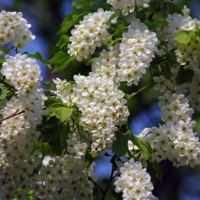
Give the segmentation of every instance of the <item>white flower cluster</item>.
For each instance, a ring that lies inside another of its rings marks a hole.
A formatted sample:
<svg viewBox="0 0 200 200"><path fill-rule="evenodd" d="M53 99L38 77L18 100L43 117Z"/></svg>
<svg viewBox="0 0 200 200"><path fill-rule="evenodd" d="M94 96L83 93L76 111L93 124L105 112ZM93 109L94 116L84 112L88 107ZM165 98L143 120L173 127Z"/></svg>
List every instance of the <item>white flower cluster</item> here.
<svg viewBox="0 0 200 200"><path fill-rule="evenodd" d="M120 84L120 80L121 70L118 64L120 60L119 57L119 52L120 54L119 47L119 43L117 43L113 46L115 47L109 46L108 49L110 51L106 51L105 49L101 52L99 57L94 59L94 63L92 66L92 72L99 75L101 77L106 76L110 79L108 80L113 80L114 83L119 86Z"/></svg>
<svg viewBox="0 0 200 200"><path fill-rule="evenodd" d="M94 186L92 182L88 180L88 176L89 177L96 181L93 172L93 167L96 165L93 163L88 167L89 163L85 161L84 157L75 157L66 153L65 155L57 156L56 158L49 160L49 165L42 165L39 173L29 180L32 184L26 191L33 190L35 191L32 195L33 199L50 199L61 200L59 199L66 200L72 200L76 199L89 200L93 199L92 191Z"/></svg>
<svg viewBox="0 0 200 200"><path fill-rule="evenodd" d="M176 86L173 75L172 78L173 82L164 78L164 75L159 77L155 77L154 80L157 83L154 87L155 90L159 90L161 92L165 91L164 95L159 97L160 102L158 104L161 108L161 120L167 124L158 127L160 128L152 127L151 129L147 129L138 136L142 138L145 136L144 140L150 142L153 150L152 159L158 162L162 160L167 159L171 160L176 167L181 166L189 165L192 167L200 163L200 145L199 138L194 136L197 134L193 132L193 129L196 123L196 122L191 120L192 115L194 111L190 107L188 103L188 99L184 97L181 90L181 86ZM149 134L147 133L152 132Z"/></svg>
<svg viewBox="0 0 200 200"><path fill-rule="evenodd" d="M118 193L122 191L123 193L122 198L123 196L123 200L136 200L141 199L154 200L158 200L158 198L152 195L153 185L151 182L151 178L149 174L146 172L146 168L142 169L142 164L138 161L135 162L133 158L131 158L131 159L123 164L121 163L118 164L120 168L120 176L116 178L116 180L114 184L116 186L115 191Z"/></svg>
<svg viewBox="0 0 200 200"><path fill-rule="evenodd" d="M31 26L29 23L28 25L26 19L22 17L22 13L21 12L15 13L17 12L7 12L3 10L0 14L0 46L2 47L3 45L12 41L15 41L14 46L20 50L26 48L27 44L35 39L35 37L31 32L29 29Z"/></svg>
<svg viewBox="0 0 200 200"><path fill-rule="evenodd" d="M6 55L5 58L6 62L3 63L2 74L7 77L6 78L10 80L10 83L17 89L16 93L20 95L28 95L35 92L38 86L40 86L40 80L41 82L42 78L40 75L41 71L35 60L30 58L27 58L27 55L24 55L18 54L14 57L10 56L11 55Z"/></svg>
<svg viewBox="0 0 200 200"><path fill-rule="evenodd" d="M188 15L181 16L183 15L176 13L172 14L174 15L168 14L168 15L166 19L167 22L169 22L167 26L165 27L161 27L159 31L161 31L161 35L162 34L167 38L169 43L168 46L168 50L170 50L176 48L178 43L175 38L176 34L182 30L187 31L185 32L190 32L196 30L200 28L200 21L196 20L198 19L193 19Z"/></svg>
<svg viewBox="0 0 200 200"><path fill-rule="evenodd" d="M105 11L101 8L99 8L97 12L88 14L89 15L84 16L84 20L80 21L80 25L75 25L75 30L74 28L71 32L72 36L70 37L70 41L73 43L68 44L68 54L77 56L77 60L80 61L84 58L88 58L89 54L94 54L96 47L100 47L101 46L101 42L106 42L108 37L110 36L110 35L106 29L110 28L110 26L106 24L111 15L115 13L110 11ZM112 20L111 23L116 23L116 20Z"/></svg>
<svg viewBox="0 0 200 200"><path fill-rule="evenodd" d="M199 74L200 72L199 66L200 60L200 37L195 35L191 38L191 39L189 43L187 44L177 44L177 48L175 51L175 53L177 57L177 62L181 64L182 65L184 65L184 69L189 69L193 70L195 74Z"/></svg>
<svg viewBox="0 0 200 200"><path fill-rule="evenodd" d="M17 97L13 97L7 102L5 107L1 111L1 116L3 120L0 129L1 134L0 137L0 185L2 188L2 194L1 199L11 199L15 196L21 196L27 190L22 187L28 187L28 184L24 182L21 183L21 177L25 179L33 173L34 169L40 164L41 160L37 152L33 148L41 132L36 131L36 126L41 123L42 117L45 113L43 110L45 97L42 90L34 86L33 87L30 93L26 93L26 95L23 95L24 88L13 84L17 92ZM29 77L33 75L32 72L35 69L29 70L26 69L32 67L29 65L23 65L29 63L35 63L30 59L25 60L26 56L20 56L18 53L15 57L7 56L6 57L7 62L4 63L3 66L2 74L12 81L14 74L12 76L11 66L14 66L12 70L19 69L26 70L27 76ZM18 192L17 187L22 188L22 191ZM36 81L34 84L38 85ZM19 71L16 75L20 74ZM14 63L17 63L16 67Z"/></svg>
<svg viewBox="0 0 200 200"><path fill-rule="evenodd" d="M128 12L132 13L135 9L136 6L139 6L148 7L151 0L107 0L107 3L111 4L113 6L114 10L122 10L122 15L126 16L130 13Z"/></svg>
<svg viewBox="0 0 200 200"><path fill-rule="evenodd" d="M117 131L117 126L121 126L126 122L129 115L128 109L125 105L127 101L123 98L125 94L121 91L120 91L113 81L109 79L105 76L101 77L97 74L90 73L87 77L79 75L75 75L74 78L76 85L72 90L71 85L70 85L64 81L63 82L58 79L53 81L58 84L56 85L57 91L54 91L62 101L68 105L72 102L73 104L77 106L82 113L79 121L83 126L84 130L90 133L90 138L93 142L91 146L93 151L98 154L102 155L104 152L112 147L113 140L115 140L115 136L114 132Z"/></svg>
<svg viewBox="0 0 200 200"><path fill-rule="evenodd" d="M121 69L121 81L128 81L127 85L129 86L133 84L137 85L139 80L146 71L146 67L147 69L149 67L155 52L157 51L157 47L155 46L159 44L159 42L155 33L149 31L147 26L143 23L141 23L139 19L136 19L129 27L128 32L123 34L123 37L122 42L120 45L120 56L119 54L120 59L119 66Z"/></svg>

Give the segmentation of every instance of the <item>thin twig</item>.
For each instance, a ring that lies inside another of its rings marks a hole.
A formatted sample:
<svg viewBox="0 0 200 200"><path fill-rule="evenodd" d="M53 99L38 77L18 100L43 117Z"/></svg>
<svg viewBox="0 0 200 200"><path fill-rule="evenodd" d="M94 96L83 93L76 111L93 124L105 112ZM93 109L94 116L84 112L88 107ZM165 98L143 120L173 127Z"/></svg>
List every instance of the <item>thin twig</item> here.
<svg viewBox="0 0 200 200"><path fill-rule="evenodd" d="M119 170L116 172L115 173L112 177L113 180L115 177L119 172Z"/></svg>
<svg viewBox="0 0 200 200"><path fill-rule="evenodd" d="M2 122L8 119L20 114L25 113L24 109L23 111L19 112L20 111L17 111L13 114L12 115L1 120L0 119L0 124L2 124Z"/></svg>
<svg viewBox="0 0 200 200"><path fill-rule="evenodd" d="M166 60L166 58L162 58L164 59L156 60L152 61L151 64L161 64L159 63L163 61Z"/></svg>
<svg viewBox="0 0 200 200"><path fill-rule="evenodd" d="M96 182L95 183L91 177L88 177L88 180L92 182L101 192L103 195L104 191Z"/></svg>

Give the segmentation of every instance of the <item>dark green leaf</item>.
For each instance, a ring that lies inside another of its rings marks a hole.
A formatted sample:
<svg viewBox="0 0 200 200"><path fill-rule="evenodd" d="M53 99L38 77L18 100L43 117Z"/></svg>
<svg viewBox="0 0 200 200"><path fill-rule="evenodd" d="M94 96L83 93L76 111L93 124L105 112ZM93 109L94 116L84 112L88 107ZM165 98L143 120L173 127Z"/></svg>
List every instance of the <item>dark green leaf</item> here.
<svg viewBox="0 0 200 200"><path fill-rule="evenodd" d="M49 107L46 109L46 113L45 117L47 121L48 121L50 117L55 116L54 108L53 107Z"/></svg>
<svg viewBox="0 0 200 200"><path fill-rule="evenodd" d="M169 2L168 1L169 9L169 14L172 14L177 13L182 15L182 9L180 9L179 5Z"/></svg>
<svg viewBox="0 0 200 200"><path fill-rule="evenodd" d="M76 0L73 0L73 7L76 9L80 9L84 7L85 7L85 5L90 3L90 0L78 0L80 1Z"/></svg>
<svg viewBox="0 0 200 200"><path fill-rule="evenodd" d="M67 54L67 51L62 51L64 50L57 52L54 56L54 57L49 60L48 63L51 64L58 63L62 63L67 59L65 58L70 55Z"/></svg>
<svg viewBox="0 0 200 200"><path fill-rule="evenodd" d="M111 15L111 16L107 22L106 24L109 25L111 25L111 21L117 17L118 19L119 15L120 17L121 11L117 10L119 11L115 11L113 15Z"/></svg>
<svg viewBox="0 0 200 200"><path fill-rule="evenodd" d="M67 144L66 140L68 139L69 128L68 123L64 122L65 123L60 123L58 127L59 134L60 138L61 150L62 153L66 152L67 148Z"/></svg>
<svg viewBox="0 0 200 200"><path fill-rule="evenodd" d="M158 67L158 64L154 64L154 63L150 65L149 69L150 73L152 76L152 77L157 76L163 75L162 74Z"/></svg>
<svg viewBox="0 0 200 200"><path fill-rule="evenodd" d="M66 60L62 63L56 63L54 68L53 72L63 71L69 64L71 62L76 59L76 56L71 56L67 55L69 56L65 57Z"/></svg>
<svg viewBox="0 0 200 200"><path fill-rule="evenodd" d="M156 14L154 14L153 18L154 20L151 24L152 28L156 28L154 29L159 28L162 26L166 26L168 24L166 20L158 15Z"/></svg>
<svg viewBox="0 0 200 200"><path fill-rule="evenodd" d="M177 76L176 81L178 85L184 84L185 83L189 81L191 81L192 78L194 74L194 71L192 70L187 69L186 71L184 68L184 66L180 66Z"/></svg>
<svg viewBox="0 0 200 200"><path fill-rule="evenodd" d="M141 8L136 14L136 18L141 20L141 22L144 22L146 20L147 16L148 8Z"/></svg>
<svg viewBox="0 0 200 200"><path fill-rule="evenodd" d="M34 54L29 54L27 51L22 54L26 54L30 57L32 57L38 59L40 61L46 66L50 69L52 69L50 64L48 64L44 58L43 58L39 52L35 52Z"/></svg>
<svg viewBox="0 0 200 200"><path fill-rule="evenodd" d="M150 144L149 143L144 141L140 139L134 135L133 135L131 130L128 130L127 133L128 133L132 136L131 137L130 136L131 140L133 143L134 144L142 151L143 155L147 156L149 159L150 161L151 159L152 153L152 149Z"/></svg>
<svg viewBox="0 0 200 200"><path fill-rule="evenodd" d="M110 183L108 179L103 179L102 183L107 186L111 189L112 189L112 186L111 181Z"/></svg>
<svg viewBox="0 0 200 200"><path fill-rule="evenodd" d="M187 34L186 32L182 30L183 31L178 32L178 33L175 37L176 40L181 44L188 44L190 42L191 38L191 34Z"/></svg>
<svg viewBox="0 0 200 200"><path fill-rule="evenodd" d="M160 169L160 165L155 161L153 162L151 162L153 166L154 170L155 168L156 173L156 177L162 182L163 173L161 167Z"/></svg>
<svg viewBox="0 0 200 200"><path fill-rule="evenodd" d="M93 192L93 197L96 197L98 194L98 188L95 186L94 185Z"/></svg>
<svg viewBox="0 0 200 200"><path fill-rule="evenodd" d="M162 0L153 0L151 1L157 2L160 6L162 9L164 5L164 1Z"/></svg>
<svg viewBox="0 0 200 200"><path fill-rule="evenodd" d="M57 47L58 45L60 49L61 49L66 46L69 42L69 36L67 35L61 35L61 36L58 43L57 42Z"/></svg>
<svg viewBox="0 0 200 200"><path fill-rule="evenodd" d="M117 155L117 156L121 157L121 156L125 155L128 150L128 138L125 136L119 131L118 131L115 133L116 139L113 143L113 147L112 145L114 151Z"/></svg>
<svg viewBox="0 0 200 200"><path fill-rule="evenodd" d="M46 98L48 98L45 102L45 103L50 105L55 104L62 104L63 102L59 99L53 98L49 96Z"/></svg>
<svg viewBox="0 0 200 200"><path fill-rule="evenodd" d="M138 93L145 89L154 84L153 82L148 84L147 85L140 89L138 91L131 94L126 94L125 92L125 98L128 100L134 100L134 98L133 97Z"/></svg>
<svg viewBox="0 0 200 200"><path fill-rule="evenodd" d="M89 9L86 10L82 12L83 11L75 11L71 13L64 19L62 23L61 28L58 33L58 35L64 34L69 30L76 24L83 19L83 16L87 15L89 12L90 14Z"/></svg>

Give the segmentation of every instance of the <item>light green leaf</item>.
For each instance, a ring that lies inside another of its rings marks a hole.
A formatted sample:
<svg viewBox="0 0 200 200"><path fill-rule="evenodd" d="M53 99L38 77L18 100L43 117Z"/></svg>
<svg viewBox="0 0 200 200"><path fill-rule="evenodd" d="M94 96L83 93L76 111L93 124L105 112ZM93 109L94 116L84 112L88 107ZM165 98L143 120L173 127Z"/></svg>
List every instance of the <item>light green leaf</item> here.
<svg viewBox="0 0 200 200"><path fill-rule="evenodd" d="M175 37L176 40L181 44L188 44L190 42L191 38L191 34L187 34L186 32L182 30L183 31L178 32L178 33Z"/></svg>
<svg viewBox="0 0 200 200"><path fill-rule="evenodd" d="M30 57L32 57L38 59L40 61L46 66L50 69L52 69L50 64L48 64L44 58L43 58L39 52L35 52L34 54L31 54L26 51L27 52L22 53L25 54L26 54Z"/></svg>
<svg viewBox="0 0 200 200"><path fill-rule="evenodd" d="M51 88L48 90L54 90L54 85L49 81L43 83L41 84L49 87Z"/></svg>
<svg viewBox="0 0 200 200"><path fill-rule="evenodd" d="M112 145L114 151L117 155L117 156L121 157L121 156L125 155L128 150L128 140L127 136L124 136L122 132L118 131L115 133L116 139L113 143L113 147Z"/></svg>
<svg viewBox="0 0 200 200"><path fill-rule="evenodd" d="M61 122L63 122L68 119L71 115L73 111L73 109L72 108L60 107L58 108L54 108L55 116L59 119L60 119Z"/></svg>
<svg viewBox="0 0 200 200"><path fill-rule="evenodd" d="M152 153L152 149L150 144L149 143L144 141L140 139L134 135L133 134L131 130L129 130L126 132L132 136L130 138L133 143L134 144L142 151L143 155L147 156L149 159L150 161L151 159Z"/></svg>
<svg viewBox="0 0 200 200"><path fill-rule="evenodd" d="M154 14L153 17L154 20L151 24L152 28L156 28L154 29L159 28L162 26L166 26L168 24L166 20L160 16L156 14Z"/></svg>
<svg viewBox="0 0 200 200"><path fill-rule="evenodd" d="M6 99L7 93L10 91L5 88L2 89L0 89L0 101L2 101L5 97Z"/></svg>

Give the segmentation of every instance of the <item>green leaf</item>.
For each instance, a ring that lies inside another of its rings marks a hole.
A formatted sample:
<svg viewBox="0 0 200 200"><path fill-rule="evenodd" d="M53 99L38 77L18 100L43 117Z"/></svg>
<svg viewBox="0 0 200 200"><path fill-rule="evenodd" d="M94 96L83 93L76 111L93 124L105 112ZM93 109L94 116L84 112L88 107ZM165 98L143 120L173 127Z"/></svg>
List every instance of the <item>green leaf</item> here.
<svg viewBox="0 0 200 200"><path fill-rule="evenodd" d="M126 132L132 136L130 138L133 143L134 144L142 151L143 155L147 156L149 159L150 161L151 159L152 153L152 149L150 144L149 143L144 141L140 139L134 135L133 134L131 130L129 130Z"/></svg>
<svg viewBox="0 0 200 200"><path fill-rule="evenodd" d="M139 10L136 14L136 18L141 20L141 22L144 22L146 19L148 15L147 16L148 8L142 8L140 9Z"/></svg>
<svg viewBox="0 0 200 200"><path fill-rule="evenodd" d="M62 153L66 152L67 148L67 144L66 140L68 139L68 134L70 130L69 129L69 124L65 122L64 123L60 123L58 127L58 132L60 137L61 151Z"/></svg>
<svg viewBox="0 0 200 200"><path fill-rule="evenodd" d="M73 111L73 109L72 108L60 107L58 108L54 108L55 116L59 119L60 119L61 122L63 122L68 119L71 115Z"/></svg>
<svg viewBox="0 0 200 200"><path fill-rule="evenodd" d="M49 107L46 109L46 113L45 117L47 121L48 121L50 117L55 116L54 108L53 107Z"/></svg>
<svg viewBox="0 0 200 200"><path fill-rule="evenodd" d="M5 49L1 49L0 47L0 52L2 52L2 54L0 55L8 54L10 51L11 50L15 48L13 45L11 48Z"/></svg>
<svg viewBox="0 0 200 200"><path fill-rule="evenodd" d="M76 24L84 18L82 17L86 15L91 12L88 11L91 9L88 9L82 12L83 11L75 11L71 13L64 19L62 23L61 28L57 34L59 35L64 34L69 30Z"/></svg>
<svg viewBox="0 0 200 200"><path fill-rule="evenodd" d="M153 0L151 1L157 2L160 6L162 9L164 5L164 1L162 0Z"/></svg>
<svg viewBox="0 0 200 200"><path fill-rule="evenodd" d="M65 61L67 56L69 56L67 53L67 51L62 51L64 50L57 52L54 56L54 57L49 60L48 63L50 64L57 63L61 63Z"/></svg>
<svg viewBox="0 0 200 200"><path fill-rule="evenodd" d="M156 14L154 14L153 18L154 20L151 24L152 28L156 28L155 29L162 27L160 26L166 26L168 24L166 20L160 16Z"/></svg>
<svg viewBox="0 0 200 200"><path fill-rule="evenodd" d="M51 90L54 90L54 85L49 81L43 83L41 84L49 87L50 87Z"/></svg>
<svg viewBox="0 0 200 200"><path fill-rule="evenodd" d="M67 55L69 56L65 57L66 60L62 63L56 63L54 69L52 73L54 72L63 71L70 63L71 62L76 59L76 56L71 56Z"/></svg>
<svg viewBox="0 0 200 200"><path fill-rule="evenodd" d="M62 100L50 97L51 96L48 96L46 101L45 102L45 103L50 105L55 104L63 104Z"/></svg>
<svg viewBox="0 0 200 200"><path fill-rule="evenodd" d="M191 34L187 34L186 32L182 30L183 31L178 32L178 33L175 37L176 40L181 44L188 44L190 42L191 38Z"/></svg>
<svg viewBox="0 0 200 200"><path fill-rule="evenodd" d="M114 141L112 146L114 151L117 155L119 157L123 156L124 155L125 155L128 150L128 140L127 136L124 136L123 133L122 133L119 131L118 130L115 134L116 138L116 140Z"/></svg>
<svg viewBox="0 0 200 200"><path fill-rule="evenodd" d="M155 161L153 162L151 162L153 166L153 168L154 168L156 172L156 176L161 182L162 184L162 180L163 174L162 169L161 169L159 164Z"/></svg>
<svg viewBox="0 0 200 200"><path fill-rule="evenodd" d="M158 76L162 75L159 69L157 64L153 63L152 63L149 68L150 73L152 77L157 76Z"/></svg>
<svg viewBox="0 0 200 200"><path fill-rule="evenodd" d="M118 19L119 15L120 17L121 11L117 10L118 11L115 11L113 15L112 14L106 24L109 25L111 25L111 21L117 17Z"/></svg>
<svg viewBox="0 0 200 200"><path fill-rule="evenodd" d="M90 0L83 0L77 1L79 0L73 0L73 7L76 9L80 9L84 7L85 5L90 3Z"/></svg>
<svg viewBox="0 0 200 200"><path fill-rule="evenodd" d="M182 15L182 9L180 9L179 5L169 2L168 1L169 9L169 14L172 14L177 13Z"/></svg>
<svg viewBox="0 0 200 200"><path fill-rule="evenodd" d="M66 46L69 42L69 36L67 35L61 35L61 36L58 43L57 42L57 47L58 45L60 49L61 49Z"/></svg>
<svg viewBox="0 0 200 200"><path fill-rule="evenodd" d="M52 69L51 66L52 65L49 65L46 61L41 55L39 52L35 52L34 54L31 54L26 51L27 52L22 53L25 54L26 54L30 57L32 57L38 59L40 61L46 66L50 69Z"/></svg>
<svg viewBox="0 0 200 200"><path fill-rule="evenodd" d="M187 69L186 71L184 68L184 66L180 66L177 76L176 81L178 85L180 85L192 80L193 74L194 76L194 71L192 70Z"/></svg>
<svg viewBox="0 0 200 200"><path fill-rule="evenodd" d="M5 97L6 99L7 93L10 91L5 88L2 89L0 89L0 101L2 101Z"/></svg>

